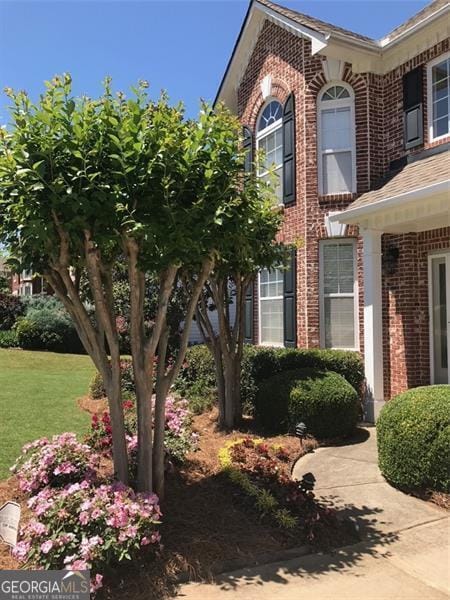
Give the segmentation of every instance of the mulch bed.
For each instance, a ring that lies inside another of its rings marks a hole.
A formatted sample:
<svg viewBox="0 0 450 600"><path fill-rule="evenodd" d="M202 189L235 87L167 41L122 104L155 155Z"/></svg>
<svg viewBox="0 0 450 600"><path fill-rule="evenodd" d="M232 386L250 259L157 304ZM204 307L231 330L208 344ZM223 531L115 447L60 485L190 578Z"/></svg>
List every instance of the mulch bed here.
<svg viewBox="0 0 450 600"><path fill-rule="evenodd" d="M246 436L259 437L251 419L245 420L241 430L225 434L216 430L216 411L194 417L194 429L200 434L199 449L189 455L186 463L168 473L165 500L162 505L163 519L161 530L163 546L156 559L149 557L128 564L105 577L105 588L98 594L99 598L118 600L147 600L151 598L161 599L174 595L179 579L190 580L209 580L226 565L238 559L249 566L261 562L261 557L274 556L285 550L306 544L305 540L295 539L287 532L260 518L256 510L250 510L241 493L219 469L218 452L228 440L240 439ZM302 452L297 438L288 435L265 438L269 444L281 444L287 451L292 465L300 455L318 446L314 438L305 441ZM17 500L22 506L22 523L26 521L29 514L24 497L18 489L17 480L13 477L0 483L0 504L7 500ZM338 546L356 541L347 526L330 531L331 545ZM0 544L0 569L15 569L18 565L12 558L6 544ZM79 401L79 406L92 414L102 412L105 407L104 402L85 399Z"/></svg>

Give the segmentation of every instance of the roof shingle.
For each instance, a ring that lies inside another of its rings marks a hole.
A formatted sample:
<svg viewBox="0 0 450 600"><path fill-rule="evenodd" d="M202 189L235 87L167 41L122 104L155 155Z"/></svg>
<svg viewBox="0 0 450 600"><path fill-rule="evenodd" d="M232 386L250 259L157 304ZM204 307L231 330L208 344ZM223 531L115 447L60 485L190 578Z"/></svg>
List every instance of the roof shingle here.
<svg viewBox="0 0 450 600"><path fill-rule="evenodd" d="M380 180L375 189L363 194L351 204L347 209L350 210L370 205L379 201L394 197L441 182L450 181L450 151L445 151L407 164L403 169L392 172L386 177Z"/></svg>

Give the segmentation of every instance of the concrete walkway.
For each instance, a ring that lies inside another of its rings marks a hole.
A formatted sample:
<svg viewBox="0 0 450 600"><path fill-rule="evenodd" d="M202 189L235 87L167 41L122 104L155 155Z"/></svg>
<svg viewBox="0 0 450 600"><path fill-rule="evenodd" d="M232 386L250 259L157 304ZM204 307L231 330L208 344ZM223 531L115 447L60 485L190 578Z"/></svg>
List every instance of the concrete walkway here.
<svg viewBox="0 0 450 600"><path fill-rule="evenodd" d="M319 449L301 459L295 466L294 475L298 478L310 470L316 477L316 494L326 501L331 501L345 514L354 519L361 532L362 542L327 554L311 555L281 563L274 563L218 576L214 584L187 584L180 589L179 597L189 600L299 600L304 597L310 600L416 600L442 600L450 598L450 518L446 512L433 505L403 494L387 484L378 470L375 434L374 428L360 430L354 443L343 446Z"/></svg>

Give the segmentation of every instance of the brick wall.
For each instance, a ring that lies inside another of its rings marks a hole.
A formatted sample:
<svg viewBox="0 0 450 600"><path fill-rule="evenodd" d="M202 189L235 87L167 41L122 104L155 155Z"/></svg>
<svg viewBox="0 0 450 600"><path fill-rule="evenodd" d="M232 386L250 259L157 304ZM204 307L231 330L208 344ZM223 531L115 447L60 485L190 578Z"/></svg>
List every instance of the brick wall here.
<svg viewBox="0 0 450 600"><path fill-rule="evenodd" d="M408 71L447 51L449 47L448 39L383 76L372 74L354 74L349 64L345 66L343 78L354 89L355 101L357 194L319 196L317 161L317 96L326 83L320 55L311 56L310 43L267 21L261 30L238 90L238 113L242 123L254 131L259 113L265 102L259 85L266 75L272 75L272 96L283 104L289 93L294 92L296 103L296 203L284 208L284 223L278 239L286 243L297 242L297 344L302 347L316 347L320 345L319 273L319 240L326 238L324 218L329 211L344 210L360 194L371 189L388 168L391 161L404 155L403 136L402 76ZM422 265L424 248L428 247L422 235L410 234L406 236L384 236L384 245L396 242L401 248L399 275L387 277L383 284L384 322L384 343L386 374L386 394L389 396L408 385L420 385L429 374L429 351L424 330L428 307L418 295L415 277L423 274L418 265ZM362 242L358 239L358 272L359 290L360 350L363 351L363 303ZM254 320L255 342L258 338L258 309L257 287L255 284L255 305ZM417 360L412 339L420 329L420 361ZM426 119L426 69L424 69L424 107ZM347 236L358 237L358 228L349 228ZM446 231L439 233L439 243L445 243ZM429 147L427 127L425 125L425 147ZM417 265L415 273L410 269L411 263Z"/></svg>
<svg viewBox="0 0 450 600"><path fill-rule="evenodd" d="M443 228L420 233L412 233L401 235L384 235L382 241L384 253L388 247L399 248L399 260L395 273L390 275L383 273L383 325L384 391L386 400L407 388L430 384L429 312L429 292L428 259L430 254L450 249L450 228Z"/></svg>

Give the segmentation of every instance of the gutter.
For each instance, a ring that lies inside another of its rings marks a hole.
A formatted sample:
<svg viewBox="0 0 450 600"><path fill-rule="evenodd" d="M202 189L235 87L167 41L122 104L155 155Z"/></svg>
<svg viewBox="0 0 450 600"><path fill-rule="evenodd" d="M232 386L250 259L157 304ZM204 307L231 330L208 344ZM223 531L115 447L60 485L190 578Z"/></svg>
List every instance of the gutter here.
<svg viewBox="0 0 450 600"><path fill-rule="evenodd" d="M349 209L329 216L329 222L353 224L354 221L362 217L369 216L379 210L394 208L399 208L406 204L415 200L419 200L425 197L444 192L450 192L450 179L449 179L401 194L385 198L369 204Z"/></svg>

